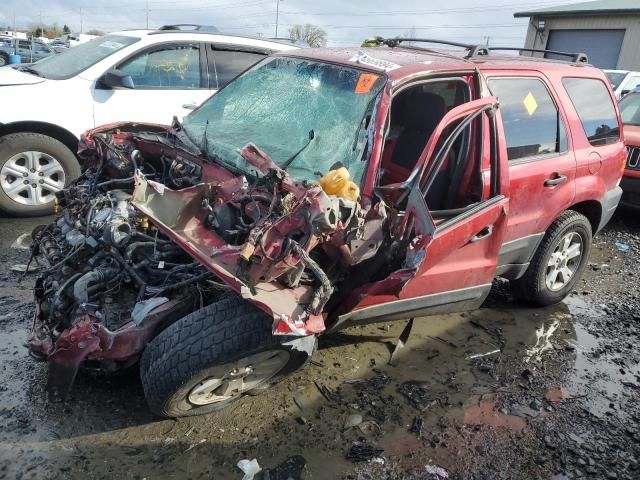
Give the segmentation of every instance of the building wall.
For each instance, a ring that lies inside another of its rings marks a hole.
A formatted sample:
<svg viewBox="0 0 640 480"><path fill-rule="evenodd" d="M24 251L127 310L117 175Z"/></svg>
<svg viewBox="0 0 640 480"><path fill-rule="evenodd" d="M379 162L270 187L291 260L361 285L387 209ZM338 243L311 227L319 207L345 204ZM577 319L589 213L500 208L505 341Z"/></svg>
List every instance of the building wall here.
<svg viewBox="0 0 640 480"><path fill-rule="evenodd" d="M596 16L564 17L545 17L545 31L541 34L537 32L533 25L538 25L538 17L531 17L525 41L525 48L532 48L545 49L550 31L555 30L607 29L626 29L625 35L621 50L617 68L619 69L640 71L640 15L634 16Z"/></svg>

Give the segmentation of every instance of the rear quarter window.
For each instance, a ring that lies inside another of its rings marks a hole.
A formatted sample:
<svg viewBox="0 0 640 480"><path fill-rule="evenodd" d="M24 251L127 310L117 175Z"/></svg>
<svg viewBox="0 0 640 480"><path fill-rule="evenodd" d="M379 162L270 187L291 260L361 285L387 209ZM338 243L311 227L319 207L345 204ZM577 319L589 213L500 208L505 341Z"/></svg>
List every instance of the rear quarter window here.
<svg viewBox="0 0 640 480"><path fill-rule="evenodd" d="M509 161L519 161L546 155L560 154L566 151L568 147L565 127L557 107L545 85L540 79L532 77L495 77L488 80L492 93L498 98L502 117Z"/></svg>
<svg viewBox="0 0 640 480"><path fill-rule="evenodd" d="M594 146L606 145L620 141L620 128L614 104L607 88L602 80L586 78L563 78L563 84L569 95L579 117L589 142Z"/></svg>

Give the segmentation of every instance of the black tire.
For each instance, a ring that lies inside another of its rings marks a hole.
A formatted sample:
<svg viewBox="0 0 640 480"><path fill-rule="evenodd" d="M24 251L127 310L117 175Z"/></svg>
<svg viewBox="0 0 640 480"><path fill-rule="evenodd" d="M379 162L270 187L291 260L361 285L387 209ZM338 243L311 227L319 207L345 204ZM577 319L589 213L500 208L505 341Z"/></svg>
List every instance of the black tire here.
<svg viewBox="0 0 640 480"><path fill-rule="evenodd" d="M4 66L9 65L9 56L8 54L4 52L0 52L0 66Z"/></svg>
<svg viewBox="0 0 640 480"><path fill-rule="evenodd" d="M587 264L592 244L592 228L588 219L583 215L575 211L568 210L562 213L547 230L524 276L517 280L512 282L516 295L522 300L541 306L548 306L562 301L573 288L581 276ZM549 260L563 238L571 232L577 233L581 237L582 243L582 253L575 271L569 280L561 289L554 291L547 287L546 278Z"/></svg>
<svg viewBox="0 0 640 480"><path fill-rule="evenodd" d="M28 132L10 134L0 137L0 171L11 157L23 152L34 151L41 152L51 156L61 165L64 172L65 186L67 186L73 181L78 178L81 172L80 166L73 152L59 141L46 135ZM0 186L0 208L4 213L16 216L39 216L53 213L54 205L53 200L39 205L26 205L11 199Z"/></svg>
<svg viewBox="0 0 640 480"><path fill-rule="evenodd" d="M317 345L317 339L313 337L283 337L271 335L272 318L241 298L235 297L223 299L183 317L158 335L144 350L141 361L141 378L147 402L153 412L164 417L177 417L198 415L220 410L250 391L239 393L231 398L207 405L193 404L189 397L193 389L210 376L213 369L249 356L269 351L284 351L289 355L278 372L255 389L260 390L282 379L292 372L302 367L311 357Z"/></svg>

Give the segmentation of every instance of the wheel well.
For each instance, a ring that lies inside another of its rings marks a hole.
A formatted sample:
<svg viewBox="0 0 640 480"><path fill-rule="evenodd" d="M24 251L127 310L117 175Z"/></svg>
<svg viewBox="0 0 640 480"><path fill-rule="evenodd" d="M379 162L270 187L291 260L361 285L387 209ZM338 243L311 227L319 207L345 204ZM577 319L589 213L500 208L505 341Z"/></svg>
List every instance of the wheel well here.
<svg viewBox="0 0 640 480"><path fill-rule="evenodd" d="M569 209L577 212L583 215L588 219L590 223L594 234L597 232L602 216L602 206L598 201L594 200L590 200L581 202L570 207Z"/></svg>
<svg viewBox="0 0 640 480"><path fill-rule="evenodd" d="M37 133L49 136L61 142L75 154L77 153L78 145L78 139L69 131L59 126L43 122L29 121L23 121L8 124L0 125L0 136L2 136L13 133L28 132Z"/></svg>

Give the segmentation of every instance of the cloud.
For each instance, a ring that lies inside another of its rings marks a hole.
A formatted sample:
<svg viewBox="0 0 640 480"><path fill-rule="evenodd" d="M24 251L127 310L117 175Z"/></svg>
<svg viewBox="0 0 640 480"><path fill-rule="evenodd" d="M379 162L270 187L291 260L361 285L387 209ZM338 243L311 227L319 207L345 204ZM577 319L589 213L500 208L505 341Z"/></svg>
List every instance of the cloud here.
<svg viewBox="0 0 640 480"><path fill-rule="evenodd" d="M435 7L433 3L414 0L361 0L349 2L342 0L326 0L322 2L307 0L280 0L278 36L286 36L291 25L309 23L320 26L328 33L329 46L356 45L372 35L391 36L413 34L419 37L428 37L479 43L491 36L491 42L518 46L523 44L527 23L526 19L513 19L513 12L525 9L538 8L571 1L539 0L487 0L480 5L476 0L450 0L443 9ZM13 24L14 15L18 27L24 29L38 22L65 24L79 32L81 19L84 31L95 28L107 31L146 27L148 21L151 29L164 24L186 23L213 24L221 30L241 34L267 36L275 36L276 0L148 0L139 0L95 0L90 3L85 0L3 0L0 15L0 23Z"/></svg>

